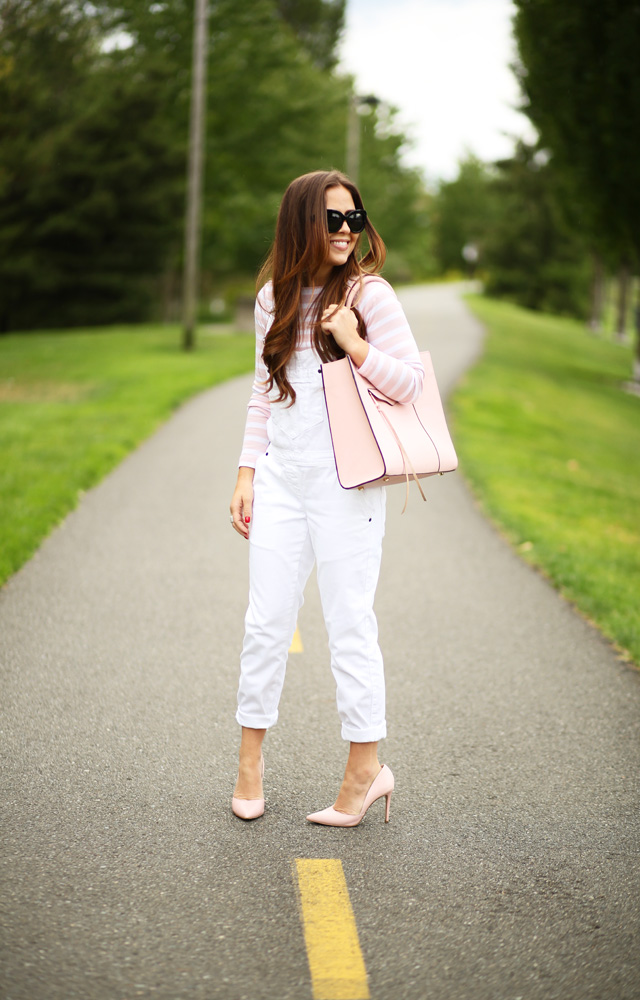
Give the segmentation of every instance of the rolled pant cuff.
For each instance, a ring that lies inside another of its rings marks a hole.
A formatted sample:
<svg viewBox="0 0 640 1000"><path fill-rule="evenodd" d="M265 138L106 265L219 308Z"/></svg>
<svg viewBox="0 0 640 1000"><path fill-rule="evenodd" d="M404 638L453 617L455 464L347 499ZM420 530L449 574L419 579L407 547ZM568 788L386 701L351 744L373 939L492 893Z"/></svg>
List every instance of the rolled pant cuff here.
<svg viewBox="0 0 640 1000"><path fill-rule="evenodd" d="M366 730L355 730L344 724L342 725L341 734L344 740L357 743L376 742L386 737L387 734L386 721Z"/></svg>
<svg viewBox="0 0 640 1000"><path fill-rule="evenodd" d="M278 717L278 713L268 716L250 716L242 713L238 710L236 714L236 720L238 724L246 728L257 729L268 729L276 724Z"/></svg>

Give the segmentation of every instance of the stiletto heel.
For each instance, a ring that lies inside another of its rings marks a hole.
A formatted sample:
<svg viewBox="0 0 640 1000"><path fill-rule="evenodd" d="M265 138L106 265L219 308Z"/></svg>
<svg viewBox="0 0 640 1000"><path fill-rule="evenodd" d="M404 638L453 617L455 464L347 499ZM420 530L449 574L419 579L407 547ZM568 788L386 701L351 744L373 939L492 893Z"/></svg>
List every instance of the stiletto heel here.
<svg viewBox="0 0 640 1000"><path fill-rule="evenodd" d="M252 799L243 799L232 796L232 812L239 818L246 820L252 820L258 818L264 814L265 808L265 802L264 798ZM265 766L263 757L261 757L261 777L264 778Z"/></svg>
<svg viewBox="0 0 640 1000"><path fill-rule="evenodd" d="M322 825L341 827L353 827L359 825L371 805L380 798L386 797L385 823L389 821L390 801L392 792L394 788L394 781L393 774L387 766L383 765L373 781L364 799L362 811L356 815L341 812L331 807L316 813L311 814L306 817L308 821Z"/></svg>

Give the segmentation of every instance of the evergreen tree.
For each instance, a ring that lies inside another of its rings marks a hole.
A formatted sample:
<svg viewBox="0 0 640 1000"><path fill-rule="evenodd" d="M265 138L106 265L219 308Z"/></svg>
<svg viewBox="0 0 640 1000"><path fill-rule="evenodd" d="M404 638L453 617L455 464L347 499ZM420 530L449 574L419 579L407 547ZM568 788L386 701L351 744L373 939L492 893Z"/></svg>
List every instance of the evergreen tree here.
<svg viewBox="0 0 640 1000"><path fill-rule="evenodd" d="M277 7L280 14L292 27L299 39L310 54L315 64L322 69L332 69L337 62L336 49L344 25L346 0L277 0Z"/></svg>
<svg viewBox="0 0 640 1000"><path fill-rule="evenodd" d="M44 0L38 4L7 0L2 7L2 73L0 83L0 327L4 330L28 327L103 322L143 316L148 309L149 281L163 265L173 214L178 206L182 161L173 150L162 119L157 76L130 65L123 73L120 56L101 53L98 25L65 0Z"/></svg>
<svg viewBox="0 0 640 1000"><path fill-rule="evenodd" d="M396 109L380 105L361 118L360 188L371 220L384 239L388 252L384 273L392 281L410 282L434 276L437 272L431 224L433 197L426 191L420 171L402 165L402 154L407 144L406 137L396 123Z"/></svg>
<svg viewBox="0 0 640 1000"><path fill-rule="evenodd" d="M515 0L517 12L513 25L521 59L516 68L525 100L524 110L539 130L542 143L551 152L557 171L566 174L574 200L580 204L585 227L598 244L614 250L621 259L637 261L640 256L640 158L637 153L640 130L640 75L638 68L640 45L640 4L632 0Z"/></svg>
<svg viewBox="0 0 640 1000"><path fill-rule="evenodd" d="M626 286L626 276L640 264L640 158L638 154L638 135L640 131L640 75L638 68L640 45L640 5L634 0L515 0L517 10L514 25L520 60L516 68L525 101L524 109L539 131L543 145L550 150L558 175L563 175L570 200L580 206L584 227L597 257L613 260L623 276L621 288ZM634 375L640 382L640 301L636 307L637 347Z"/></svg>
<svg viewBox="0 0 640 1000"><path fill-rule="evenodd" d="M535 148L520 142L513 158L497 163L498 174L494 182L494 218L484 245L483 266L487 273L485 288L488 294L506 297L528 308L584 317L587 311L590 269L585 240L574 226L568 225L565 214L561 209L563 188L550 163Z"/></svg>
<svg viewBox="0 0 640 1000"><path fill-rule="evenodd" d="M493 184L494 174L488 166L472 154L468 154L458 165L458 176L452 180L440 183L434 200L433 223L435 234L435 251L441 273L459 271L465 266L462 252L464 247L471 244L477 248L481 267L484 262L484 248L491 234L497 208Z"/></svg>

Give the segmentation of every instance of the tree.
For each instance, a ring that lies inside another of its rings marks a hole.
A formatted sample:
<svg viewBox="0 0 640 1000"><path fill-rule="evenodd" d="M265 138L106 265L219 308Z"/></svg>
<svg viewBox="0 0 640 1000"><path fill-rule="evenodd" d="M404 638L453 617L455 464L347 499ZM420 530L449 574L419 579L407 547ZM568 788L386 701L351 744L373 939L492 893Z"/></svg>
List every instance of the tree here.
<svg viewBox="0 0 640 1000"><path fill-rule="evenodd" d="M121 55L100 53L98 24L65 0L45 0L37 4L6 0L2 9L2 46L3 72L0 82L0 147L2 167L0 178L0 329L103 322L144 316L148 308L149 280L162 268L183 169L163 122L158 96L161 80L156 72L143 73L136 65L123 72Z"/></svg>
<svg viewBox="0 0 640 1000"><path fill-rule="evenodd" d="M462 253L464 247L471 244L478 249L481 267L483 263L485 245L490 235L496 211L493 183L494 173L491 168L472 154L468 154L458 165L458 175L454 180L440 182L434 201L433 216L435 251L441 272L461 270L464 265Z"/></svg>
<svg viewBox="0 0 640 1000"><path fill-rule="evenodd" d="M372 221L384 239L388 252L385 274L390 280L408 282L433 276L437 273L431 224L432 196L426 191L422 176L418 170L404 166L401 157L407 145L406 137L396 122L397 109L380 104L360 119L362 129L359 186ZM343 122L345 127L347 111L345 107Z"/></svg>
<svg viewBox="0 0 640 1000"><path fill-rule="evenodd" d="M637 55L640 50L640 5L634 0L515 0L517 11L513 25L520 55L516 70L525 100L524 109L539 131L543 145L550 150L558 172L565 175L574 200L581 208L585 228L594 247L626 267L637 267L640 257L640 159L637 144L640 127L640 78ZM640 327L638 347L640 360Z"/></svg>
<svg viewBox="0 0 640 1000"><path fill-rule="evenodd" d="M210 285L223 284L256 271L272 240L275 217L284 189L295 176L315 169L345 168L346 119L352 94L351 81L321 69L285 23L274 19L274 0L254 0L250 8L230 0L218 0L210 14L212 47L209 81L203 265ZM406 140L387 109L380 109L363 123L363 153L362 190L373 219L396 252L390 260L402 258L405 277L424 273L424 265L415 246L418 236L424 244L424 211L418 206L425 193L418 175L401 165L400 154Z"/></svg>
<svg viewBox="0 0 640 1000"><path fill-rule="evenodd" d="M275 19L272 0L256 0L249 8L229 0L220 0L210 12L212 55L209 76L204 239L204 266L216 280L240 273L254 273L269 246L276 210L285 187L296 174L335 164L341 160L344 129L338 123L348 99L346 85L331 74L318 68L285 22Z"/></svg>
<svg viewBox="0 0 640 1000"><path fill-rule="evenodd" d="M493 183L495 212L492 225L484 245L484 266L487 272L486 289L489 294L506 297L528 308L584 317L587 313L590 270L587 249L584 241L568 223L560 207L562 202L559 185L552 166L536 148L519 142L514 157L497 163L497 175Z"/></svg>
<svg viewBox="0 0 640 1000"><path fill-rule="evenodd" d="M289 23L317 66L322 69L332 69L337 64L336 49L344 25L346 0L277 0L277 8L283 19Z"/></svg>

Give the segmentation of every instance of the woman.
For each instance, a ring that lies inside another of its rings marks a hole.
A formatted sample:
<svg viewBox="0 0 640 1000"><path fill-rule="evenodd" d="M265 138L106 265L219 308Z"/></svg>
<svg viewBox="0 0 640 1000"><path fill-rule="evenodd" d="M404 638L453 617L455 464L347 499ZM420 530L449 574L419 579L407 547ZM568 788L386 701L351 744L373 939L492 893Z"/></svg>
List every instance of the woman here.
<svg viewBox="0 0 640 1000"><path fill-rule="evenodd" d="M357 187L342 173L318 171L295 179L285 193L278 216L275 241L257 284L261 287L256 300L256 370L237 482L230 507L234 529L250 542L250 588L236 717L242 728L239 771L231 808L238 817L251 820L264 813L262 742L267 729L276 723L287 658L305 585L315 561L344 737L351 744L344 778L334 806L306 817L312 822L335 826L357 826L372 802L385 796L387 819L394 776L378 759L378 743L386 734L384 676L373 605L380 564L385 512L385 489L345 490L338 484L322 387L320 363L347 356L368 380L396 401L409 402L419 397L424 373L415 342L394 291L382 278L359 280L382 269L386 253L382 240L369 222ZM359 251L363 230L370 246L364 258ZM357 311L344 304L357 297Z"/></svg>

